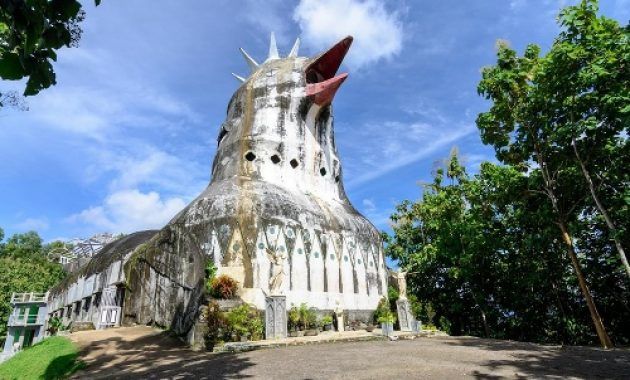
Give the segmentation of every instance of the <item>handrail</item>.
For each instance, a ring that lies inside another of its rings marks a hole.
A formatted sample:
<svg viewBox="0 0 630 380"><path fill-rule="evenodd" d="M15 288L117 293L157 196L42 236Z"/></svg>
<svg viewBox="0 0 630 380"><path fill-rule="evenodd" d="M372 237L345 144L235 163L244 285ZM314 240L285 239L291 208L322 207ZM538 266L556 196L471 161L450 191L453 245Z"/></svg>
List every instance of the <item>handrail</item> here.
<svg viewBox="0 0 630 380"><path fill-rule="evenodd" d="M11 303L20 303L39 302L37 303L43 302L47 302L49 294L48 292L42 293L33 292L17 293L13 292L11 298Z"/></svg>

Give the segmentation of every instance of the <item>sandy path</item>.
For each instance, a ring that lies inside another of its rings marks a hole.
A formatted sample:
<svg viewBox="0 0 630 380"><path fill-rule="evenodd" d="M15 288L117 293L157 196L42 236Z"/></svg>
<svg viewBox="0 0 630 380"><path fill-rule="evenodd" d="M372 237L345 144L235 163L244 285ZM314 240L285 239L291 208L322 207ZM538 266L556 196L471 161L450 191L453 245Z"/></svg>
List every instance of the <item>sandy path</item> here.
<svg viewBox="0 0 630 380"><path fill-rule="evenodd" d="M104 378L178 378L218 379L239 378L285 379L334 379L415 378L471 378L488 379L511 378L630 378L630 351L626 349L604 350L582 347L570 348L464 337L437 337L395 342L381 341L311 345L262 350L245 353L216 355L189 351L177 341L156 330L146 327L132 327L72 334L72 339L82 347L82 359L89 365L85 370L77 373L76 377L89 379Z"/></svg>

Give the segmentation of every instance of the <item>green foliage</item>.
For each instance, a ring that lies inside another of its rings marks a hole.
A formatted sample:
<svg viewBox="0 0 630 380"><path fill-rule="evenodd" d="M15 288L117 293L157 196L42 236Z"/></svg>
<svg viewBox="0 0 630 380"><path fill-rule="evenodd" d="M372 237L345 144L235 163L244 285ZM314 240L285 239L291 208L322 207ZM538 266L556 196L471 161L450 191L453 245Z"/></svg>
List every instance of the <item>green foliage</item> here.
<svg viewBox="0 0 630 380"><path fill-rule="evenodd" d="M83 21L85 14L80 3L75 0L63 0L51 1L1 0L0 5L0 78L6 80L19 80L27 77L24 96L34 95L56 83L56 78L52 63L57 60L57 51L63 47L77 47L82 32L79 24ZM98 5L101 1L94 1ZM1 100L4 94L0 94Z"/></svg>
<svg viewBox="0 0 630 380"><path fill-rule="evenodd" d="M208 329L206 336L206 346L209 350L216 345L228 341L240 341L242 337L248 338L250 340L261 340L264 336L264 327L263 314L254 307L247 304L243 304L226 312L221 312L219 304L215 301L211 301L206 309L205 316Z"/></svg>
<svg viewBox="0 0 630 380"><path fill-rule="evenodd" d="M45 292L52 286L59 282L65 275L60 264L49 262L43 253L46 246L42 246L42 240L34 231L23 234L15 234L8 239L6 244L0 246L0 341L6 336L6 324L11 311L10 298L13 292Z"/></svg>
<svg viewBox="0 0 630 380"><path fill-rule="evenodd" d="M301 319L300 311L298 307L294 306L289 309L288 314L288 326L289 330L296 330L299 328Z"/></svg>
<svg viewBox="0 0 630 380"><path fill-rule="evenodd" d="M54 336L59 331L64 329L64 326L61 318L54 316L48 320L48 327L47 331L52 335Z"/></svg>
<svg viewBox="0 0 630 380"><path fill-rule="evenodd" d="M206 337L206 347L209 351L216 345L224 342L225 337L227 334L227 323L225 317L221 311L219 304L215 301L211 301L208 306L205 312L205 317L208 330Z"/></svg>
<svg viewBox="0 0 630 380"><path fill-rule="evenodd" d="M320 322L323 326L332 324L333 322L333 317L330 315L326 315L322 317Z"/></svg>
<svg viewBox="0 0 630 380"><path fill-rule="evenodd" d="M296 330L313 329L318 327L317 313L316 313L315 309L309 308L306 303L302 303L298 306L294 306L289 309L288 314L288 326L289 330ZM324 319L328 320L329 317L330 323L332 323L332 316L325 316L322 320L322 325Z"/></svg>
<svg viewBox="0 0 630 380"><path fill-rule="evenodd" d="M1 253L4 256L19 257L24 258L38 255L42 255L42 238L34 231L30 231L25 233L15 234L10 237L5 244Z"/></svg>
<svg viewBox="0 0 630 380"><path fill-rule="evenodd" d="M69 377L70 375L85 366L83 362L77 359L78 355L77 349L69 339L64 337L50 337L35 345L20 352L5 362L0 365L0 379L60 379Z"/></svg>
<svg viewBox="0 0 630 380"><path fill-rule="evenodd" d="M228 332L235 336L237 341L241 339L241 337L246 337L251 340L260 340L263 338L264 330L264 324L262 318L262 313L255 308L247 304L243 304L231 310L226 315L227 326Z"/></svg>
<svg viewBox="0 0 630 380"><path fill-rule="evenodd" d="M378 320L389 312L391 312L390 304L389 300L384 297L380 299L376 309L374 312L373 317L374 322L378 322Z"/></svg>
<svg viewBox="0 0 630 380"><path fill-rule="evenodd" d="M381 324L383 323L388 324L393 324L395 323L397 318L391 310L387 309L377 318L377 322Z"/></svg>
<svg viewBox="0 0 630 380"><path fill-rule="evenodd" d="M234 279L227 275L220 275L220 276L213 278L210 283L210 292L213 297L221 299L231 299L235 297L237 293L238 287L238 282Z"/></svg>
<svg viewBox="0 0 630 380"><path fill-rule="evenodd" d="M207 264L206 263L205 274L205 286L206 290L208 293L212 294L212 283L216 276L217 270L213 260L209 260Z"/></svg>

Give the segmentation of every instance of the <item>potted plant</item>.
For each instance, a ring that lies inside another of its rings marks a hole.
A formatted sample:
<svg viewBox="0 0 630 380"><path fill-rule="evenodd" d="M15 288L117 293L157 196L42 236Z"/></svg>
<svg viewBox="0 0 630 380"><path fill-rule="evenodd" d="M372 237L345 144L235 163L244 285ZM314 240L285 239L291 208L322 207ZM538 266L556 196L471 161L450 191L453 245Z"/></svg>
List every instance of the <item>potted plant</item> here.
<svg viewBox="0 0 630 380"><path fill-rule="evenodd" d="M319 334L319 327L317 321L317 315L314 309L307 309L305 321L305 336L315 336Z"/></svg>
<svg viewBox="0 0 630 380"><path fill-rule="evenodd" d="M389 310L385 310L378 319L378 321L381 325L383 335L388 336L392 334L393 332L393 326L396 320L396 318L393 313Z"/></svg>
<svg viewBox="0 0 630 380"><path fill-rule="evenodd" d="M321 320L321 325L322 325L324 330L327 331L333 330L332 329L333 319L331 315L325 315Z"/></svg>
<svg viewBox="0 0 630 380"><path fill-rule="evenodd" d="M225 275L220 275L220 276L212 278L210 285L210 290L211 294L214 298L227 300L232 299L236 296L238 288L238 281L229 276Z"/></svg>
<svg viewBox="0 0 630 380"><path fill-rule="evenodd" d="M288 315L288 322L289 336L292 337L296 337L298 336L298 332L300 320L300 312L298 308L294 306L289 310Z"/></svg>

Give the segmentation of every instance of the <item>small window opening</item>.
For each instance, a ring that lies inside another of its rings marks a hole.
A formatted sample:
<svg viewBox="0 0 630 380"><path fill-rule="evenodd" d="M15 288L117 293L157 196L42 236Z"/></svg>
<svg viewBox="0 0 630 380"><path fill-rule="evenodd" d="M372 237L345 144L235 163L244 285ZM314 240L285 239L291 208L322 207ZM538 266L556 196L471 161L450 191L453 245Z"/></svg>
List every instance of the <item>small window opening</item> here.
<svg viewBox="0 0 630 380"><path fill-rule="evenodd" d="M278 164L281 160L279 156L280 155L275 154L271 156L271 160L274 164Z"/></svg>
<svg viewBox="0 0 630 380"><path fill-rule="evenodd" d="M295 169L299 164L297 160L296 159L292 159L290 162L291 167Z"/></svg>
<svg viewBox="0 0 630 380"><path fill-rule="evenodd" d="M327 172L325 168L321 168L320 171L321 176L325 176Z"/></svg>
<svg viewBox="0 0 630 380"><path fill-rule="evenodd" d="M245 158L249 161L254 161L256 159L256 155L252 152L251 151L247 153L246 152Z"/></svg>
<svg viewBox="0 0 630 380"><path fill-rule="evenodd" d="M335 177L335 182L337 182L337 184L340 180L340 176L338 175L336 176Z"/></svg>

